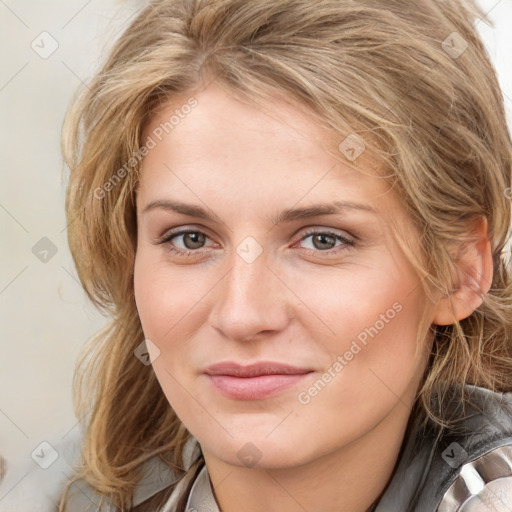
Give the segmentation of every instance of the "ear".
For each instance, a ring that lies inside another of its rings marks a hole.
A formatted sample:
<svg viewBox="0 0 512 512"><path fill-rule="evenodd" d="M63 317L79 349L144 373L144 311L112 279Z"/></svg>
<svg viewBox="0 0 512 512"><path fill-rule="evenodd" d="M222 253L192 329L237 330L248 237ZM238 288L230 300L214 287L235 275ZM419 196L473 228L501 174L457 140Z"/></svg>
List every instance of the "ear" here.
<svg viewBox="0 0 512 512"><path fill-rule="evenodd" d="M435 304L433 323L437 325L449 325L466 318L472 314L474 310L482 304L484 294L489 291L493 276L493 264L491 246L487 231L487 222L486 218L481 218L473 224L473 228L470 232L470 239L459 246L455 259L455 274L453 282L453 293L443 297Z"/></svg>

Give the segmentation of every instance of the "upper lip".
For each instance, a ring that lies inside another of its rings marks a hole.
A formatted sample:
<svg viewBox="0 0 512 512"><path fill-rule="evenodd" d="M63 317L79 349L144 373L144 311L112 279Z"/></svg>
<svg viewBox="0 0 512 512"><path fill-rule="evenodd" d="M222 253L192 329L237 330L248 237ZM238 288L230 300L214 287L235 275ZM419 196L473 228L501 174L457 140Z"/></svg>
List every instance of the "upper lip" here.
<svg viewBox="0 0 512 512"><path fill-rule="evenodd" d="M239 377L253 377L265 375L280 375L285 374L289 375L298 374L305 374L311 372L311 369L301 368L277 362L268 362L264 361L244 366L234 362L223 362L212 365L205 369L205 373L209 375L223 375Z"/></svg>

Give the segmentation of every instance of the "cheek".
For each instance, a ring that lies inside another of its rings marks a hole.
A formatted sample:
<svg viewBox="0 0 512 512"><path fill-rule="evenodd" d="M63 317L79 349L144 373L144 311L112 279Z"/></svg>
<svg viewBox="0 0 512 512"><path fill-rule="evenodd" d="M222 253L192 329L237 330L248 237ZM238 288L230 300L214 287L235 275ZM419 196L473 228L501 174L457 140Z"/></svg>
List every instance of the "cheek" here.
<svg viewBox="0 0 512 512"><path fill-rule="evenodd" d="M419 282L414 274L396 270L390 262L382 261L378 267L352 265L344 268L321 269L309 272L299 272L295 269L285 276L285 281L292 284L293 292L301 302L296 309L301 323L307 325L309 330L326 334L325 339L332 339L334 347L344 348L347 343L356 338L363 342L376 336L388 334L394 344L404 340L408 341L415 338L416 328L423 305L418 286Z"/></svg>
<svg viewBox="0 0 512 512"><path fill-rule="evenodd" d="M357 409L357 400L361 398L372 399L373 392L377 396L387 395L395 400L395 393L400 396L422 370L427 352L418 345L418 330L424 305L424 298L416 276L403 270L394 272L394 266L384 264L378 268L361 267L341 270L334 276L327 277L318 275L317 279L295 278L296 292L317 316L309 314L309 331L312 336L318 335L315 349L326 351L329 355L326 370L333 376L332 397L343 402L347 400ZM326 333L320 336L320 329Z"/></svg>
<svg viewBox="0 0 512 512"><path fill-rule="evenodd" d="M411 406L426 363L427 351L417 350L417 333L419 318L418 309L422 299L420 294L407 294L408 290L395 287L391 293L381 295L373 289L357 295L362 300L357 304L349 300L343 302L343 316L336 317L337 308L323 311L329 313L337 336L323 337L323 349L329 352L329 362L320 376L307 387L300 389L295 402L302 419L309 428L317 428L318 417L323 418L326 438L341 438L349 440L360 432L372 428L397 406L406 410ZM317 351L321 347L317 339Z"/></svg>
<svg viewBox="0 0 512 512"><path fill-rule="evenodd" d="M196 316L201 310L201 300L205 293L205 287L208 283L201 271L189 269L172 270L169 264L141 254L136 257L134 269L134 290L137 307L142 326L146 337L154 339L157 344L162 344L191 321L197 320Z"/></svg>
<svg viewBox="0 0 512 512"><path fill-rule="evenodd" d="M159 348L160 354L152 363L155 374L169 402L183 421L181 414L185 411L185 418L190 405L190 397L184 390L183 385L186 381L181 373L187 366L189 356L190 344L185 341L194 334L186 330L193 325L199 325L197 315L200 310L198 302L203 294L189 277L183 277L183 273L169 271L169 266L140 251L136 257L134 269L134 292L138 312L145 338L150 340ZM200 411L195 410L193 415L200 415Z"/></svg>
<svg viewBox="0 0 512 512"><path fill-rule="evenodd" d="M418 311L415 305L403 299L395 302L392 307L388 309L389 304L385 303L383 308L367 319L367 323L354 334L354 329L344 343L345 351L341 354L342 370L336 384L335 398L342 406L354 411L367 408L384 411L393 406L399 397L403 403L409 402L417 387L427 360L427 353L418 340Z"/></svg>

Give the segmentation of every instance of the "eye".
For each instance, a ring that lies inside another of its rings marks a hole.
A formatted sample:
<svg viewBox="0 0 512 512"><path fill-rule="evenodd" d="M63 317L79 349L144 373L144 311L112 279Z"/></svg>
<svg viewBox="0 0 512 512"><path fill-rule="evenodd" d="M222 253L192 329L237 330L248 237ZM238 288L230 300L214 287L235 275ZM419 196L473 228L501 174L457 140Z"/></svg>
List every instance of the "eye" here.
<svg viewBox="0 0 512 512"><path fill-rule="evenodd" d="M186 232L182 232L175 234L171 237L169 241L181 238L182 244L184 245L183 249L197 249L202 247L208 237L204 233L195 231L188 231Z"/></svg>
<svg viewBox="0 0 512 512"><path fill-rule="evenodd" d="M172 232L166 234L158 240L157 244L167 244L170 252L185 256L189 256L193 253L197 253L204 247L206 242L210 238L204 233L197 230L180 230L182 231Z"/></svg>
<svg viewBox="0 0 512 512"><path fill-rule="evenodd" d="M309 231L300 239L299 243L309 240L306 244L305 250L312 252L327 252L329 253L347 249L347 247L353 247L355 242L346 236L333 232L316 230L318 231Z"/></svg>
<svg viewBox="0 0 512 512"><path fill-rule="evenodd" d="M301 245L306 252L316 255L323 253L330 254L337 253L355 245L354 240L345 235L340 234L332 231L322 230L312 230L305 233L295 245ZM211 240L203 231L188 229L165 234L155 243L160 244L166 244L169 251L180 256L188 257L201 254L203 248L215 246L213 242L207 245L207 241Z"/></svg>

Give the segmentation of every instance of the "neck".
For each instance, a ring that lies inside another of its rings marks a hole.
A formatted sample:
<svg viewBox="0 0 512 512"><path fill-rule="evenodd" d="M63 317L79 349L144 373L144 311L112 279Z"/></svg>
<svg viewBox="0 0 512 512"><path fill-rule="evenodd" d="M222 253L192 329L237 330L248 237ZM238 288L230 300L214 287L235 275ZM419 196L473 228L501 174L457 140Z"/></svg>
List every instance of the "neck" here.
<svg viewBox="0 0 512 512"><path fill-rule="evenodd" d="M365 512L369 511L385 489L396 464L405 433L410 411L402 402L398 402L394 409L377 425L363 436L335 451L324 455L299 466L288 468L243 468L227 464L208 453L203 453L217 503L222 512L258 512L262 510L270 512L301 512L319 510L326 512Z"/></svg>

